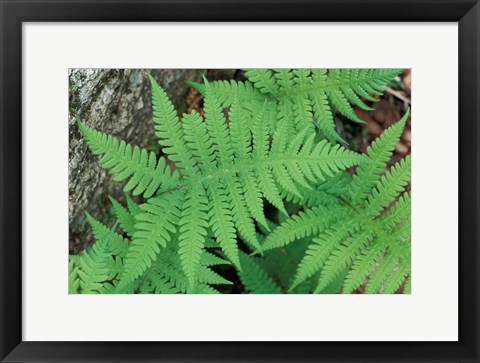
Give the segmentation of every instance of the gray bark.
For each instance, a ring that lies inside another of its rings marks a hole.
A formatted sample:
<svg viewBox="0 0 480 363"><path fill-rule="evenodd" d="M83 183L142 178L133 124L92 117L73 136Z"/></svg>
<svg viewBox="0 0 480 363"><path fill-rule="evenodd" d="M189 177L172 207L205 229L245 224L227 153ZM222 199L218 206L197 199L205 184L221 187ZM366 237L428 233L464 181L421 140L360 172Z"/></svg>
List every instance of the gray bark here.
<svg viewBox="0 0 480 363"><path fill-rule="evenodd" d="M153 132L149 82L145 70L89 69L70 69L69 74L69 203L70 253L78 253L92 243L92 236L84 212L88 211L91 215L105 222L112 222L113 218L108 212L110 205L108 194L119 200L123 200L122 188L124 184L114 182L107 172L98 166L98 158L91 153L81 135L76 122L78 117L87 125L120 138L129 143L154 150L159 150ZM200 80L202 71L198 70L151 70L151 74L167 92L178 111L185 111L185 95L188 89L183 80Z"/></svg>

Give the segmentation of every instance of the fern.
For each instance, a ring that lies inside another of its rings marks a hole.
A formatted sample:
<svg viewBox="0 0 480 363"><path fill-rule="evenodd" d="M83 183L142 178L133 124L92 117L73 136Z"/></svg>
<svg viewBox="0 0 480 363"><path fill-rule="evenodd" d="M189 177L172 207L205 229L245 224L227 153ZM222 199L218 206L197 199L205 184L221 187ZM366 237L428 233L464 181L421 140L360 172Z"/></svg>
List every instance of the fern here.
<svg viewBox="0 0 480 363"><path fill-rule="evenodd" d="M297 130L302 130L306 127L316 126L324 137L331 141L345 141L337 134L332 110L336 109L350 120L360 123L364 122L354 112L352 104L366 110L372 110L361 100L376 101L375 96L383 94L383 87L402 71L398 69L291 69L280 69L276 70L264 69L253 69L246 72L249 81L239 83L223 81L212 82L209 86L210 90L220 99L223 107L228 107L232 105L236 96L242 106L251 112L256 112L266 100L271 105L275 115L271 126L272 130L278 122L283 119L292 120ZM206 92L206 85L193 82L187 82L202 93Z"/></svg>
<svg viewBox="0 0 480 363"><path fill-rule="evenodd" d="M242 252L240 256L242 264L245 267L239 275L240 279L245 287L250 293L259 294L276 294L281 293L281 289L261 267L254 257L251 257L243 253Z"/></svg>
<svg viewBox="0 0 480 363"><path fill-rule="evenodd" d="M71 257L78 257L76 256L70 256L69 259L69 294L76 294L78 291L80 287L80 281L78 275L78 259L76 262L74 258Z"/></svg>
<svg viewBox="0 0 480 363"><path fill-rule="evenodd" d="M69 293L81 293L85 294L100 293L155 293L166 294L191 292L196 293L219 293L210 285L227 284L232 283L213 271L210 267L228 265L229 262L217 255L204 249L200 250L200 265L195 278L195 288L189 289L189 283L181 267L181 261L177 253L179 243L177 239L172 239L162 255L151 265L147 268L146 273L127 284L121 285L123 279L122 275L129 272L125 264L127 256L133 246L130 240L122 236L125 230L120 233L115 232L116 225L110 229L87 213L87 218L91 226L95 242L90 250L85 252L79 256L70 256L69 269ZM117 210L122 210L121 215L126 218L134 218L130 210L136 207L127 209L115 200L114 205ZM128 196L128 202L131 207L133 202Z"/></svg>
<svg viewBox="0 0 480 363"><path fill-rule="evenodd" d="M123 206L117 201L113 197L109 197L110 200L114 208L114 211L120 226L125 232L129 237L133 237L135 231L135 215L141 211L138 206L127 194L126 197L128 205L128 209Z"/></svg>
<svg viewBox="0 0 480 363"><path fill-rule="evenodd" d="M408 112L400 121L389 128L366 151L372 162L362 164L353 176L349 189L336 195L339 203L330 205L316 205L286 220L269 234L262 245L263 251L287 245L301 238L315 236L298 267L292 289L307 279L318 273L319 277L314 292L321 293L341 276L344 293L350 293L362 285L367 278L366 293L382 292L389 293L395 292L410 274L410 196L404 191L410 179L410 157L408 156L396 164L386 173L382 174L402 131L408 116Z"/></svg>
<svg viewBox="0 0 480 363"><path fill-rule="evenodd" d="M351 293L360 288L366 293L409 293L411 289L410 195L407 189L410 182L410 156L405 157L388 169L387 165L406 124L408 113L373 142L364 154L352 151L337 132L334 119L335 111L354 122L363 123L354 111L354 106L369 112L371 103L377 101L385 87L401 71L396 69L257 69L245 71L246 81L188 82L204 95L203 115L194 111L179 116L167 94L150 75L154 131L162 152L158 155L92 128L78 120L78 126L91 151L99 157L99 164L124 186L126 206L110 196L116 224L112 229L87 214L95 242L90 249L69 259L69 293L123 293L163 294L184 293L214 294L236 291L257 294Z"/></svg>
<svg viewBox="0 0 480 363"><path fill-rule="evenodd" d="M254 221L264 225L263 198L267 199L283 211L283 204L278 186L302 199L298 187L309 188L318 179L323 179L362 162L365 158L338 145L334 146L323 140L314 145L315 134L309 135L307 127L292 140L288 141L289 128L287 121L281 123L270 141L267 127L270 111L266 106L252 122L255 127L250 131L247 126L247 115L242 112L237 97L233 102L227 123L220 103L206 83L205 120L195 113L185 115L180 123L165 93L150 76L152 87L152 100L156 133L163 151L175 164L175 168L167 165L165 157L157 157L151 153L147 160L147 152L92 129L79 122L80 130L94 153L103 155L100 161L101 166L110 170L117 180L129 179L124 190L130 190L135 186L133 194L142 194L149 200L140 206L141 212L135 216L135 224L126 227L133 232L131 245L125 261L125 270L122 276L122 286L130 283L143 274L157 258L175 233L179 233L179 254L184 271L193 289L196 274L200 264L200 256L207 235L210 230L227 258L241 271L237 242L237 233L249 243L260 248L256 238ZM126 225L127 221L120 216L121 223Z"/></svg>
<svg viewBox="0 0 480 363"><path fill-rule="evenodd" d="M70 293L73 293L79 289L84 293L102 293L103 285L110 277L109 266L113 260L110 242L114 236L114 226L110 231L105 227L107 230L105 234L102 227L93 223L96 222L88 215L87 215L94 229L96 229L95 237L96 241L90 250L86 252L77 259L71 258L69 267L70 271L69 281Z"/></svg>

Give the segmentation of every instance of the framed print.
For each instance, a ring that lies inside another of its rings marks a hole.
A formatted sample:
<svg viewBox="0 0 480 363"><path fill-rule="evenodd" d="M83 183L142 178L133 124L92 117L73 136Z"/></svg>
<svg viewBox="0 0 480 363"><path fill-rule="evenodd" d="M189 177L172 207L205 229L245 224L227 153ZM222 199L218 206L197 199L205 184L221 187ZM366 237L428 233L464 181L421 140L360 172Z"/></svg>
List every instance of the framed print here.
<svg viewBox="0 0 480 363"><path fill-rule="evenodd" d="M120 1L48 1L22 2L3 0L1 40L1 284L1 362L86 361L413 361L478 362L478 296L479 34L480 6L477 1L302 1L290 2Z"/></svg>

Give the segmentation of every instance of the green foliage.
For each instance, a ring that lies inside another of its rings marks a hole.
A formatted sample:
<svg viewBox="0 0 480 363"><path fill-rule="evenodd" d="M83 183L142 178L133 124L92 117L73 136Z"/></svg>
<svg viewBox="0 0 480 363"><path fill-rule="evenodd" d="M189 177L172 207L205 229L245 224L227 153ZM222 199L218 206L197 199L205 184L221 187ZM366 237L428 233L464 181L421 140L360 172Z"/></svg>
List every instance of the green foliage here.
<svg viewBox="0 0 480 363"><path fill-rule="evenodd" d="M352 104L366 110L371 110L361 98L371 101L376 101L375 95L381 95L384 87L397 75L403 70L397 69L280 69L275 70L265 69L253 69L246 72L248 80L244 82L224 81L217 81L210 84L210 92L215 94L224 108L232 105L236 97L241 105L250 112L256 113L264 102L268 102L274 113L270 126L272 130L282 120L287 120L299 131L307 127L312 128L314 124L323 136L332 141L343 141L336 131L333 115L335 109L352 121L364 123L354 112ZM207 86L193 82L188 83L202 93L206 92Z"/></svg>
<svg viewBox="0 0 480 363"><path fill-rule="evenodd" d="M281 289L279 287L259 264L255 257L248 256L242 252L240 256L243 269L239 274L240 279L248 292L255 294L276 294L281 293Z"/></svg>
<svg viewBox="0 0 480 363"><path fill-rule="evenodd" d="M384 292L394 293L410 273L410 198L408 193L404 192L410 177L410 157L408 156L390 168L386 174L382 174L404 127L408 113L400 121L389 128L374 142L367 152L372 162L360 165L354 175L349 189L337 194L338 204L330 206L316 205L286 220L267 236L262 246L263 250L284 246L301 238L314 237L297 269L291 289L318 273L317 285L313 292L321 293L341 276L343 292L350 293L359 287L368 279L365 292L370 293Z"/></svg>
<svg viewBox="0 0 480 363"><path fill-rule="evenodd" d="M82 293L100 293L104 291L104 283L112 277L110 273L110 266L114 261L114 252L116 249L112 240L124 239L114 233L115 226L110 230L96 221L89 215L86 215L92 227L96 241L90 250L84 252L79 258L71 257L69 267L70 293L73 293L80 289Z"/></svg>
<svg viewBox="0 0 480 363"><path fill-rule="evenodd" d="M200 262L194 281L196 286L190 290L187 278L182 270L181 260L177 253L179 243L176 235L170 242L155 261L149 267L143 275L126 283L123 277L124 273L129 273L126 264L134 246L131 240L121 237L126 231L115 232L116 226L109 228L94 218L87 214L87 218L91 226L95 241L91 249L78 256L70 256L69 263L69 293L95 294L100 293L158 293L162 294L179 293L219 293L212 285L232 284L212 270L211 267L230 264L229 262L217 255L215 251L209 252L205 247L200 252ZM125 208L120 203L114 202L117 214L117 208L123 208L121 214L126 214L128 218L134 218L130 208ZM130 198L129 204L134 203Z"/></svg>
<svg viewBox="0 0 480 363"><path fill-rule="evenodd" d="M157 155L91 128L78 120L79 129L93 153L100 156L100 164L118 181L123 181L127 206L110 197L119 228L109 228L87 214L95 241L91 248L78 256L71 256L69 266L69 293L214 293L236 291L261 294L292 293L350 293L364 285L366 293L393 293L403 286L410 288L410 196L405 190L410 181L410 156L384 171L405 125L408 115L385 131L363 155L340 144L333 117L336 110L354 122L362 122L354 113L352 105L369 110L365 102L372 101L401 70L247 70L247 81L190 83L204 94L204 117L194 111L179 117L165 92L149 74L152 93L153 121L161 152ZM238 275L241 286L234 286L228 277Z"/></svg>

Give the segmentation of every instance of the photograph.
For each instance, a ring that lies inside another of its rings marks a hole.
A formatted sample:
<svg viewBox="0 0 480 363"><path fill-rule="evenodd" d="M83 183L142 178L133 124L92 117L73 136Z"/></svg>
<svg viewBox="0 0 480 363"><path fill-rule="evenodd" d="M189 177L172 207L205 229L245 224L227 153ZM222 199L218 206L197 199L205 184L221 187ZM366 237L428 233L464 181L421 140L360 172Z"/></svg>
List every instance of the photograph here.
<svg viewBox="0 0 480 363"><path fill-rule="evenodd" d="M370 363L415 362L480 363L480 187L480 0L380 1L278 0L184 1L0 0L5 25L1 27L0 108L0 235L0 362L133 363L301 363L305 362ZM213 322L227 316L226 329Z"/></svg>
<svg viewBox="0 0 480 363"><path fill-rule="evenodd" d="M65 262L69 294L411 294L411 115L412 69L371 68L255 69L72 69L68 69L68 131L69 247Z"/></svg>

